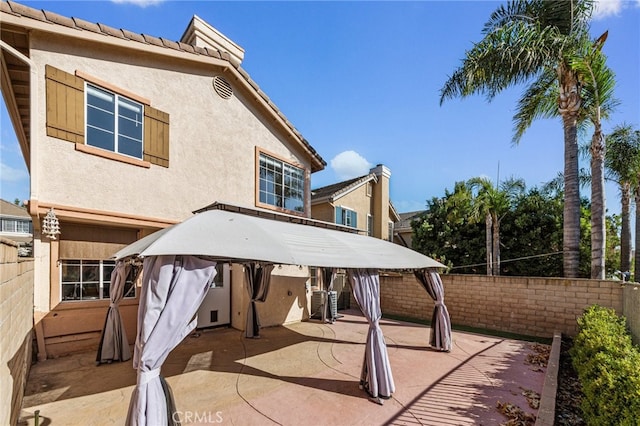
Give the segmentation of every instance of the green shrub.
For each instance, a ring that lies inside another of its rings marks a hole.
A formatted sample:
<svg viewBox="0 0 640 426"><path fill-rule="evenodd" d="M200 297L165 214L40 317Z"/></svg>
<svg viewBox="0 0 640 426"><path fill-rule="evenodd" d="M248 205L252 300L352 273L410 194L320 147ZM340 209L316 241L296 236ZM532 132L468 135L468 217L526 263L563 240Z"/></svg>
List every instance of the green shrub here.
<svg viewBox="0 0 640 426"><path fill-rule="evenodd" d="M626 320L616 315L614 310L592 305L578 320L578 333L574 341L571 353L573 365L577 372L585 395L581 406L585 421L590 425L640 425L640 351L633 345L626 327Z"/></svg>

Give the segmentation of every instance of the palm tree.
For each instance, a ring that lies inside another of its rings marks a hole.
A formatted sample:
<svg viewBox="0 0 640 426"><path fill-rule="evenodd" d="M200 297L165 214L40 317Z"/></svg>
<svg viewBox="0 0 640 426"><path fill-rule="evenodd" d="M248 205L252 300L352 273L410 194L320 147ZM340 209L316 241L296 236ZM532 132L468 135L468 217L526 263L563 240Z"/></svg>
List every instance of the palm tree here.
<svg viewBox="0 0 640 426"><path fill-rule="evenodd" d="M605 220L604 163L605 147L602 129L602 120L607 118L619 103L613 96L613 90L615 85L614 74L606 65L606 58L600 50L609 33L606 32L592 44L585 45L570 61L572 68L578 73L582 86L582 106L577 124L583 128L586 123L592 123L594 130L588 151L591 161L591 168L589 180L591 184L591 278L604 280L605 270L605 247L606 235ZM559 115L557 104L557 82L554 76L542 74L540 78L530 86L526 94L520 99L514 119L517 139L521 137L535 118L551 118Z"/></svg>
<svg viewBox="0 0 640 426"><path fill-rule="evenodd" d="M606 147L602 127L602 119L606 119L619 103L613 96L615 84L614 74L606 64L606 58L599 49L606 38L606 32L598 40L587 54L574 60L573 67L580 73L584 86L583 103L583 111L594 128L590 146L591 162L591 279L605 279L606 224L604 160L606 151Z"/></svg>
<svg viewBox="0 0 640 426"><path fill-rule="evenodd" d="M521 194L525 189L525 185L523 179L509 179L503 182L499 186L494 186L488 178L484 177L478 177L468 180L467 185L471 191L476 191L476 195L473 202L475 217L483 216L485 221L485 233L487 271L487 275L500 275L500 223L506 213L510 211L516 196Z"/></svg>
<svg viewBox="0 0 640 426"><path fill-rule="evenodd" d="M631 270L631 259L632 255L631 242L631 195L633 190L636 203L636 241L640 241L640 216L637 211L640 201L640 131L633 129L631 125L623 124L615 127L612 132L605 138L607 148L605 156L605 164L607 171L607 178L618 183L621 197L621 229L620 244L621 248L620 271L627 272ZM640 263L640 258L636 249L636 268Z"/></svg>
<svg viewBox="0 0 640 426"><path fill-rule="evenodd" d="M594 4L592 0L518 0L510 2L494 11L483 29L484 38L467 52L462 64L449 78L441 90L441 105L447 98L464 97L477 93L485 94L489 100L505 88L533 80L527 92L535 85L551 81L557 84L555 107L562 118L564 131L564 191L565 195L563 235L564 265L564 275L568 277L578 276L580 233L580 201L578 177L578 159L577 126L582 102L579 75L571 66L571 60L588 39L588 25ZM522 135L515 132L514 143L518 142Z"/></svg>

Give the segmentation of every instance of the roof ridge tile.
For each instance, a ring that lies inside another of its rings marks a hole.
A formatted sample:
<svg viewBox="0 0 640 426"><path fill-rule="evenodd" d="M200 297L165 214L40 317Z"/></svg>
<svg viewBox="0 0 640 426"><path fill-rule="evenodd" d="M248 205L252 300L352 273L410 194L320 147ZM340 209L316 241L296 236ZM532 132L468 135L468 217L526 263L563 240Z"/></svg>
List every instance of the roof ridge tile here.
<svg viewBox="0 0 640 426"><path fill-rule="evenodd" d="M80 18L75 17L71 18L74 22L77 28L97 33L101 33L100 27L96 24L82 19Z"/></svg>
<svg viewBox="0 0 640 426"><path fill-rule="evenodd" d="M126 39L126 38L123 33L122 30L100 23L98 23L98 25L101 30L104 34L113 36L119 38Z"/></svg>
<svg viewBox="0 0 640 426"><path fill-rule="evenodd" d="M12 1L7 2L13 12L19 15L42 21L47 23L47 19L43 11L44 10L32 8Z"/></svg>
<svg viewBox="0 0 640 426"><path fill-rule="evenodd" d="M55 24L60 24L67 27L77 29L77 28L74 22L71 18L49 11L43 10L43 12L47 20Z"/></svg>

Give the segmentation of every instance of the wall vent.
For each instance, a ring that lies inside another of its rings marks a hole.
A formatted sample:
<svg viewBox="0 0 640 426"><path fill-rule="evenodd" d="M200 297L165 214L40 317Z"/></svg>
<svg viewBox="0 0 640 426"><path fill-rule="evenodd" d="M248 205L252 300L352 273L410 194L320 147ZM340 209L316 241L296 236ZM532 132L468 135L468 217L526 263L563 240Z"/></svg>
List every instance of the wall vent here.
<svg viewBox="0 0 640 426"><path fill-rule="evenodd" d="M233 94L232 88L228 81L224 78L220 76L215 76L213 79L213 86L216 92L221 98L226 99L230 99Z"/></svg>

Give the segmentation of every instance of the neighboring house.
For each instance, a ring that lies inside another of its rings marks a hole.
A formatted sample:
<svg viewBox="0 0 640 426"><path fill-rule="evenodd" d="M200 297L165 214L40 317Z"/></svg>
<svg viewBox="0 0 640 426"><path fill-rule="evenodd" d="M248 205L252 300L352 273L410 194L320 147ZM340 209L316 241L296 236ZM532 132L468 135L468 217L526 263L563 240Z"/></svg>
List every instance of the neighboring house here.
<svg viewBox="0 0 640 426"><path fill-rule="evenodd" d="M33 233L31 217L25 208L1 199L0 200L0 238L5 238L18 243L18 252L19 256L31 256L32 252Z"/></svg>
<svg viewBox="0 0 640 426"><path fill-rule="evenodd" d="M146 235L190 217L193 211L217 201L311 218L310 174L323 169L326 163L241 67L244 50L195 15L179 41L144 35L3 1L1 5L2 93L30 174L29 214L33 220L35 269L34 298L38 359L96 347L109 303L109 276L114 267L113 254L122 247ZM266 302L259 307L262 326L298 321L309 315L308 268L284 266L274 273L272 289ZM219 265L219 276L199 314L198 326L230 325L243 330L248 300L241 265ZM130 343L135 340L138 292L131 275L120 309ZM43 220L53 208L61 233L48 238Z"/></svg>
<svg viewBox="0 0 640 426"><path fill-rule="evenodd" d="M371 169L369 174L345 181L311 190L311 216L315 219L356 228L363 234L389 241L393 241L394 223L400 219L390 200L389 192L390 170L382 164Z"/></svg>
<svg viewBox="0 0 640 426"><path fill-rule="evenodd" d="M400 220L395 223L394 227L395 229L394 234L394 238L393 242L404 246L409 248L413 248L412 244L413 240L413 230L411 225L412 221L418 218L426 211L421 210L420 211L416 211L404 213L400 213L399 216Z"/></svg>
<svg viewBox="0 0 640 426"><path fill-rule="evenodd" d="M389 187L391 172L386 166L380 164L370 170L369 174L316 189L311 190L311 214L314 219L354 228L361 234L393 242L394 222L400 219L390 200ZM352 296L344 274L339 273L333 288L337 293L337 309L350 308Z"/></svg>

